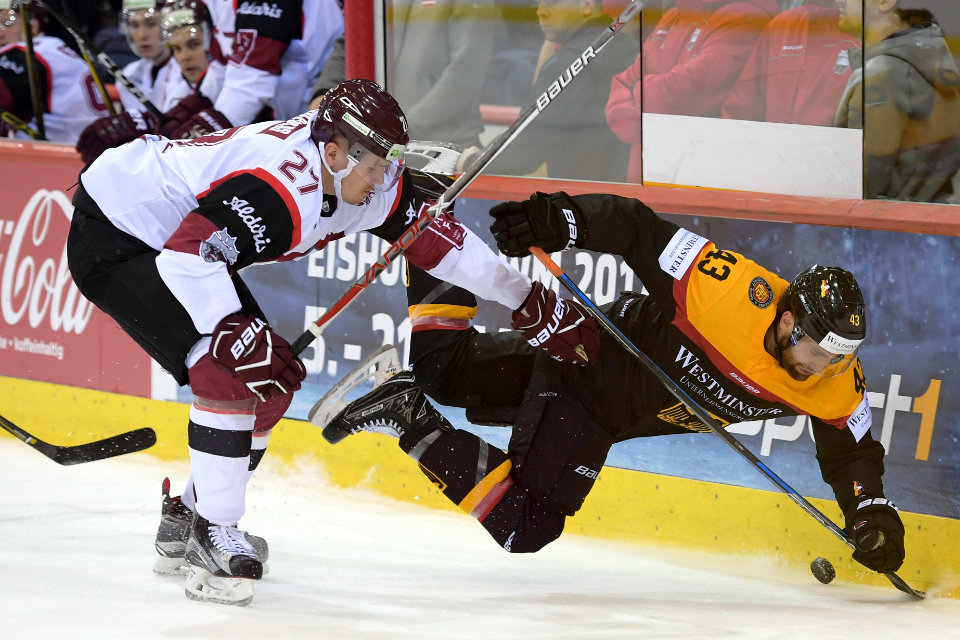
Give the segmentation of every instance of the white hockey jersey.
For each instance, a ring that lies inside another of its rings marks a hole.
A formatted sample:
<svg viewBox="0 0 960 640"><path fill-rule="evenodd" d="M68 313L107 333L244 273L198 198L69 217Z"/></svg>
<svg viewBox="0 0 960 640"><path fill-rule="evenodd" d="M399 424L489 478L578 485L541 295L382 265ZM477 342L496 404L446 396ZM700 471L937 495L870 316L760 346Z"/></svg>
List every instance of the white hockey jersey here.
<svg viewBox="0 0 960 640"><path fill-rule="evenodd" d="M109 115L107 108L84 61L59 38L39 34L33 40L34 53L40 73L40 90L45 99L44 125L47 139L51 141L74 144L85 127L98 118ZM24 43L14 43L0 50L0 84L5 86L10 102L2 107L29 123L32 128L38 128L33 113ZM27 134L17 131L17 137L30 139Z"/></svg>
<svg viewBox="0 0 960 640"><path fill-rule="evenodd" d="M84 188L115 226L160 252L156 264L165 283L187 310L200 333L210 333L223 317L241 308L229 275L250 264L294 259L347 234L367 229L393 242L431 205L429 192L416 184L417 180L433 180L432 187L438 187L437 178L407 170L391 188L375 191L365 205L352 206L322 192L320 151L309 133L315 110L287 121L277 121L224 130L191 140L173 141L155 135L107 151L80 176ZM529 292L530 282L449 214L442 214L404 253L408 260L437 277L513 309L520 306Z"/></svg>
<svg viewBox="0 0 960 640"><path fill-rule="evenodd" d="M178 96L173 103L168 103L160 110L165 112L174 106L181 99L191 93L196 92L201 94L212 102L216 100L222 90L226 68L224 64L212 59L207 69L201 77L199 83L194 87L187 81L177 67L178 74L168 74L166 81L168 85L163 95Z"/></svg>
<svg viewBox="0 0 960 640"><path fill-rule="evenodd" d="M224 89L214 107L235 124L250 123L264 106L270 106L278 119L286 119L301 113L307 108L312 88L344 27L342 10L335 0L205 0L214 25L214 53L228 63Z"/></svg>
<svg viewBox="0 0 960 640"><path fill-rule="evenodd" d="M170 56L159 69L155 69L151 60L139 59L126 65L122 71L123 75L133 83L161 112L165 112L174 106L178 101L191 93L192 89L189 84L184 78L177 62ZM144 106L118 81L116 85L124 110L145 110Z"/></svg>

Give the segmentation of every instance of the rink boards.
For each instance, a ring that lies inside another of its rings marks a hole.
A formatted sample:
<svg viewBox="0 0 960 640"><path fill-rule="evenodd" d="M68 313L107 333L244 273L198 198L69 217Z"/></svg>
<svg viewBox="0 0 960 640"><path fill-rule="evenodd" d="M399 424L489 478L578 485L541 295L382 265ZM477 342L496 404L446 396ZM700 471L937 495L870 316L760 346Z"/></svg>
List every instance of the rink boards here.
<svg viewBox="0 0 960 640"><path fill-rule="evenodd" d="M623 469L607 466L581 511L567 522L566 533L659 546L774 558L788 571L805 572L810 561L819 555L827 558L836 566L839 581L886 585L886 580L853 564L846 546L781 493ZM78 444L142 426L156 429L159 442L150 450L132 456L152 456L168 460L185 458L188 405L0 376L0 400L5 416L40 438L58 444ZM398 448L394 439L376 434L361 434L332 447L323 440L317 428L304 421L283 419L272 436L267 456L289 468L316 467L323 470L334 484L345 487L360 487L429 508L457 511ZM921 514L903 513L907 534L907 561L898 573L916 587L944 596L960 597L960 558L953 543L960 535L960 521ZM811 498L812 504L839 523L839 510L832 501ZM24 446L23 456L40 455ZM110 465L109 460L89 464Z"/></svg>

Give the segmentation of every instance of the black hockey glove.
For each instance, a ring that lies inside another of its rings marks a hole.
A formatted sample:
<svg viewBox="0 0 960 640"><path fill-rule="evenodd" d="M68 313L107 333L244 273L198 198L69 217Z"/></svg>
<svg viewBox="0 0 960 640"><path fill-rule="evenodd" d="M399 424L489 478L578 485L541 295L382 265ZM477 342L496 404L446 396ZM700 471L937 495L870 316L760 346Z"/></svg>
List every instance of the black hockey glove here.
<svg viewBox="0 0 960 640"><path fill-rule="evenodd" d="M84 163L88 164L94 161L107 149L116 147L133 140L144 134L155 133L159 132L159 121L150 112L133 110L97 119L84 129L78 139L76 150L80 153Z"/></svg>
<svg viewBox="0 0 960 640"><path fill-rule="evenodd" d="M600 341L596 323L577 302L566 300L557 296L553 290L547 289L539 282L534 282L529 295L521 307L512 313L512 328L521 331L522 335L532 346L541 348L550 356L559 361L591 366L595 365L599 359Z"/></svg>
<svg viewBox="0 0 960 640"><path fill-rule="evenodd" d="M529 247L536 246L547 252L554 252L563 250L582 242L585 237L585 228L581 214L566 194L561 191L550 195L538 191L525 201L509 201L492 207L489 213L495 219L490 227L501 253L511 257L529 256Z"/></svg>
<svg viewBox="0 0 960 640"><path fill-rule="evenodd" d="M873 498L865 496L858 496L845 513L846 526L845 530L853 540L857 548L853 554L853 559L871 569L883 573L895 572L902 564L905 556L904 539L904 527L895 504L885 498Z"/></svg>
<svg viewBox="0 0 960 640"><path fill-rule="evenodd" d="M236 374L259 399L265 400L300 389L301 383L306 378L306 370L302 361L292 353L289 343L278 334L262 319L234 313L220 321L213 333L210 351L213 360L233 370Z"/></svg>

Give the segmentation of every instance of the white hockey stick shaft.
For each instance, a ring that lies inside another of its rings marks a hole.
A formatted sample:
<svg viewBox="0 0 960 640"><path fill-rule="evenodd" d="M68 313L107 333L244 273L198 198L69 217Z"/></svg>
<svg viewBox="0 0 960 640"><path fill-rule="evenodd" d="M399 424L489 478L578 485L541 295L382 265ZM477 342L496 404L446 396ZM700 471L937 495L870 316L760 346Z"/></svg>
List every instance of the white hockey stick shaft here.
<svg viewBox="0 0 960 640"><path fill-rule="evenodd" d="M495 158L511 143L564 91L569 91L575 80L614 36L637 15L648 0L633 0L616 19L596 38L564 72L570 72L570 81L565 85L557 83L555 89L543 92L505 131L501 133L441 195L436 203L432 206L391 245L382 257L361 276L341 298L318 320L309 327L292 345L294 354L299 354L365 289L374 282L379 273L389 267L425 230L438 215L449 208L456 199Z"/></svg>

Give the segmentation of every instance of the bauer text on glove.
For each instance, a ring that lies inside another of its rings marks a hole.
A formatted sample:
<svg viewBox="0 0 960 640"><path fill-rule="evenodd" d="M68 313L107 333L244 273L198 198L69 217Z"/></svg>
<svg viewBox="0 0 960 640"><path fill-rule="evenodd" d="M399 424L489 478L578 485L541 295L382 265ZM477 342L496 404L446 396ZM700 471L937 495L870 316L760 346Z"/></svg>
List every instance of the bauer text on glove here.
<svg viewBox="0 0 960 640"><path fill-rule="evenodd" d="M546 194L538 191L529 200L504 202L491 208L489 213L494 219L491 229L499 250L507 256L521 257L529 254L529 247L536 246L549 253L566 249L583 242L585 231L581 214L565 193Z"/></svg>
<svg viewBox="0 0 960 640"><path fill-rule="evenodd" d="M529 295L521 307L513 312L511 327L521 331L523 336L531 345L542 349L555 359L582 365L595 365L599 354L599 336L595 322L578 303L560 298L554 291L547 289L539 282L534 282Z"/></svg>
<svg viewBox="0 0 960 640"><path fill-rule="evenodd" d="M854 560L873 570L883 573L895 572L902 564L905 556L904 541L904 529L897 507L886 498L874 498L866 496L859 496L853 500L845 515L846 525L845 530L852 538L856 546L853 556Z"/></svg>
<svg viewBox="0 0 960 640"><path fill-rule="evenodd" d="M298 390L307 373L303 362L292 353L289 343L278 334L262 319L234 313L220 321L213 333L210 350L211 357L217 362L233 370L252 392L263 401L276 396Z"/></svg>

